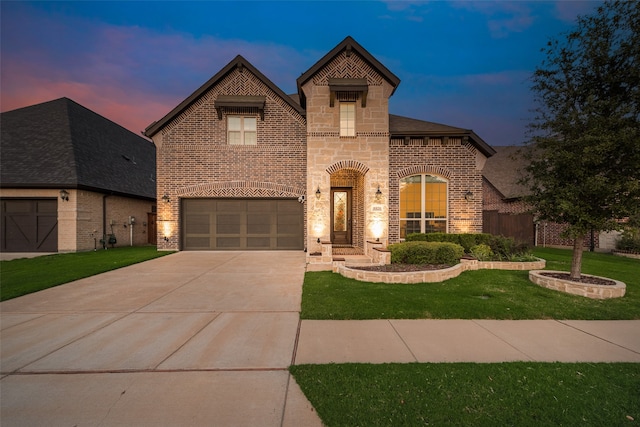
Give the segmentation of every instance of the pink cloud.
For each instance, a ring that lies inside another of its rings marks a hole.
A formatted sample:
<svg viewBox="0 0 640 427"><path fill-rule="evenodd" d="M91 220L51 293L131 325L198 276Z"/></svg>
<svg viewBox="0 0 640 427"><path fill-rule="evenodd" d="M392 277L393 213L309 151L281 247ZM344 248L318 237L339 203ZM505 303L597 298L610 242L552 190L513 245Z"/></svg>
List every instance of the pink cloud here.
<svg viewBox="0 0 640 427"><path fill-rule="evenodd" d="M275 44L264 44L233 40L220 40L213 37L196 38L180 33L160 33L134 26L125 27L82 22L77 22L63 35L52 34L51 30L59 26L54 16L36 16L30 24L43 29L43 33L62 38L56 44L64 47L58 52L47 39L9 49L3 49L0 100L1 112L63 97L67 97L136 133L162 117L205 82L238 54L243 55L276 83L289 82L289 90L294 88L297 71L304 68L301 64L308 62L305 57L289 48ZM21 37L12 34L16 44L21 44ZM74 43L75 39L81 39L83 43Z"/></svg>

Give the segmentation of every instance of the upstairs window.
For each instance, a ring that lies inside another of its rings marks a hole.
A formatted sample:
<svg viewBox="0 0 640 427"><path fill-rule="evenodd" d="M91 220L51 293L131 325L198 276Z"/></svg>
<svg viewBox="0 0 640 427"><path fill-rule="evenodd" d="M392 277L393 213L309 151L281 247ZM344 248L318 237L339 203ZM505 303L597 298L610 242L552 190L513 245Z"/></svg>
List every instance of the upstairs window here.
<svg viewBox="0 0 640 427"><path fill-rule="evenodd" d="M355 102L340 102L340 137L355 137Z"/></svg>
<svg viewBox="0 0 640 427"><path fill-rule="evenodd" d="M257 145L257 121L256 117L236 116L227 116L227 141L229 145Z"/></svg>

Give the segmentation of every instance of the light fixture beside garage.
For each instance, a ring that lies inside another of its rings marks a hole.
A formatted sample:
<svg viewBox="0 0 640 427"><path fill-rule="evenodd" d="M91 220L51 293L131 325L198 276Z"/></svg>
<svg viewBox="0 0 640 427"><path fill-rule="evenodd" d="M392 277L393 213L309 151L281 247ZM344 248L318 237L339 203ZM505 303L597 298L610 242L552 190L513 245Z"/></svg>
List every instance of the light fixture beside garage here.
<svg viewBox="0 0 640 427"><path fill-rule="evenodd" d="M162 200L166 203L170 203L170 199L169 195L165 193L162 197Z"/></svg>
<svg viewBox="0 0 640 427"><path fill-rule="evenodd" d="M60 190L60 196L61 200L65 201L69 201L69 194L65 189L61 189L63 190Z"/></svg>
<svg viewBox="0 0 640 427"><path fill-rule="evenodd" d="M318 199L319 200L321 196L321 191L319 187L319 185L315 193L316 197L316 199Z"/></svg>

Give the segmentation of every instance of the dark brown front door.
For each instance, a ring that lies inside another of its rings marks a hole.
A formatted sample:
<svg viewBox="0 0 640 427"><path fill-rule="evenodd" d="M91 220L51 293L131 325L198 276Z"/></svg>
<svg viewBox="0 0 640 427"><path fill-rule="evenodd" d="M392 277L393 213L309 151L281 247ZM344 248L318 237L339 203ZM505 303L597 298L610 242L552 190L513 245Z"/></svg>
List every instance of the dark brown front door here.
<svg viewBox="0 0 640 427"><path fill-rule="evenodd" d="M352 240L352 193L351 188L331 188L331 242L335 245L352 245Z"/></svg>

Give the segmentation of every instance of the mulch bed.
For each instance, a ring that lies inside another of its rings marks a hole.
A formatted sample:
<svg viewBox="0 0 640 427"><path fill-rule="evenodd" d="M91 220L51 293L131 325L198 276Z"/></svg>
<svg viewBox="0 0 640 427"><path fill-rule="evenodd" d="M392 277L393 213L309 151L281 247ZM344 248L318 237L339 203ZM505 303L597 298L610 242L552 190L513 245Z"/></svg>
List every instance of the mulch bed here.
<svg viewBox="0 0 640 427"><path fill-rule="evenodd" d="M427 271L445 269L451 267L448 265L442 265L420 264L389 264L385 265L365 266L349 266L349 268L353 269L369 271L386 272L406 272Z"/></svg>
<svg viewBox="0 0 640 427"><path fill-rule="evenodd" d="M607 279L597 277L587 276L583 276L579 279L575 279L571 278L570 273L548 273L544 272L539 274L541 275L579 283L586 284L596 285L611 286L615 286L616 284L614 281Z"/></svg>

